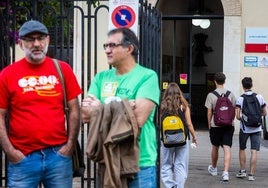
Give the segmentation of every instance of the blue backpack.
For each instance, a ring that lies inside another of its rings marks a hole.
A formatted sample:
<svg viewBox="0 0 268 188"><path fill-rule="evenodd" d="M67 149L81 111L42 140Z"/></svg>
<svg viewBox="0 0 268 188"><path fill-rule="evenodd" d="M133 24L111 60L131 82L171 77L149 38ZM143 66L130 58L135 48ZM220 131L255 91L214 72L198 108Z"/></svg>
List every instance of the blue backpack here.
<svg viewBox="0 0 268 188"><path fill-rule="evenodd" d="M243 126L254 127L258 127L262 125L262 110L259 102L256 96L258 94L254 93L252 95L248 95L244 94L240 96L243 97L242 111L242 115L241 119Z"/></svg>

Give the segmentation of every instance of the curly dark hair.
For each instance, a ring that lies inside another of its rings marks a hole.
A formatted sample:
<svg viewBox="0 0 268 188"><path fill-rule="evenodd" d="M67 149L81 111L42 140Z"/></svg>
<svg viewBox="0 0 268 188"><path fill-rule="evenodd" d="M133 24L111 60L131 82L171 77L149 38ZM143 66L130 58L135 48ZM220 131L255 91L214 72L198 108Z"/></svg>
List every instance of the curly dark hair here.
<svg viewBox="0 0 268 188"><path fill-rule="evenodd" d="M161 117L167 110L167 113L175 115L178 115L178 111L182 106L182 110L185 111L186 107L189 107L189 105L187 101L183 95L183 93L177 83L173 82L169 83L167 88L164 92L162 98L160 107L160 111Z"/></svg>

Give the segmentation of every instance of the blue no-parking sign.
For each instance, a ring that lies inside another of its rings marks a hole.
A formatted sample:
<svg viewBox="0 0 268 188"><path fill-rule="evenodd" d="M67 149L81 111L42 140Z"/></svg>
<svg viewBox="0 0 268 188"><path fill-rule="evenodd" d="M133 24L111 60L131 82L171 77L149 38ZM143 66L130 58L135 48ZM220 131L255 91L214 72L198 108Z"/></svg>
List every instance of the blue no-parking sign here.
<svg viewBox="0 0 268 188"><path fill-rule="evenodd" d="M137 36L138 29L138 25L137 21L138 15L138 1L136 0L110 0L109 3L109 13L110 17L109 22L109 30L116 28L127 27L134 31L136 34Z"/></svg>
<svg viewBox="0 0 268 188"><path fill-rule="evenodd" d="M131 7L124 5L117 7L112 13L112 17L111 17L113 25L118 28L123 27L128 27L128 28L132 27L135 22L136 18L136 17L135 13Z"/></svg>

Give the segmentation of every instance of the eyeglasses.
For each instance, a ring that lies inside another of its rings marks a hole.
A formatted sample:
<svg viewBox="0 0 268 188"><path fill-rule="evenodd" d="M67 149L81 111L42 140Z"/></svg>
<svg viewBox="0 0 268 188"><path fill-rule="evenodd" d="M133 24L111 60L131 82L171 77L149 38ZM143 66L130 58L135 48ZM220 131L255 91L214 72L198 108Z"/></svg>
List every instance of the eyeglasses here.
<svg viewBox="0 0 268 188"><path fill-rule="evenodd" d="M106 50L108 46L110 49L114 49L116 47L124 45L121 43L118 44L114 43L106 43L104 44L103 45L104 50Z"/></svg>
<svg viewBox="0 0 268 188"><path fill-rule="evenodd" d="M40 35L42 36L34 37L22 37L21 39L28 43L34 43L35 41L36 40L40 42L44 41L46 39L47 35Z"/></svg>

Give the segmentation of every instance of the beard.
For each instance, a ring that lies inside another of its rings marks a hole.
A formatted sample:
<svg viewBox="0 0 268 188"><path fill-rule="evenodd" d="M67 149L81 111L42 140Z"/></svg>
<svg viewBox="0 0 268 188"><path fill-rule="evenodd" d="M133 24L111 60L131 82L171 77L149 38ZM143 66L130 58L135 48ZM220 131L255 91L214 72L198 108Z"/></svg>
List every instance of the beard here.
<svg viewBox="0 0 268 188"><path fill-rule="evenodd" d="M39 62L43 60L45 57L48 50L48 45L46 45L42 50L40 47L36 48L37 47L33 48L29 49L30 48L24 48L24 50L26 57L28 57L31 61L35 62ZM41 53L35 54L34 51L37 50L41 51Z"/></svg>

